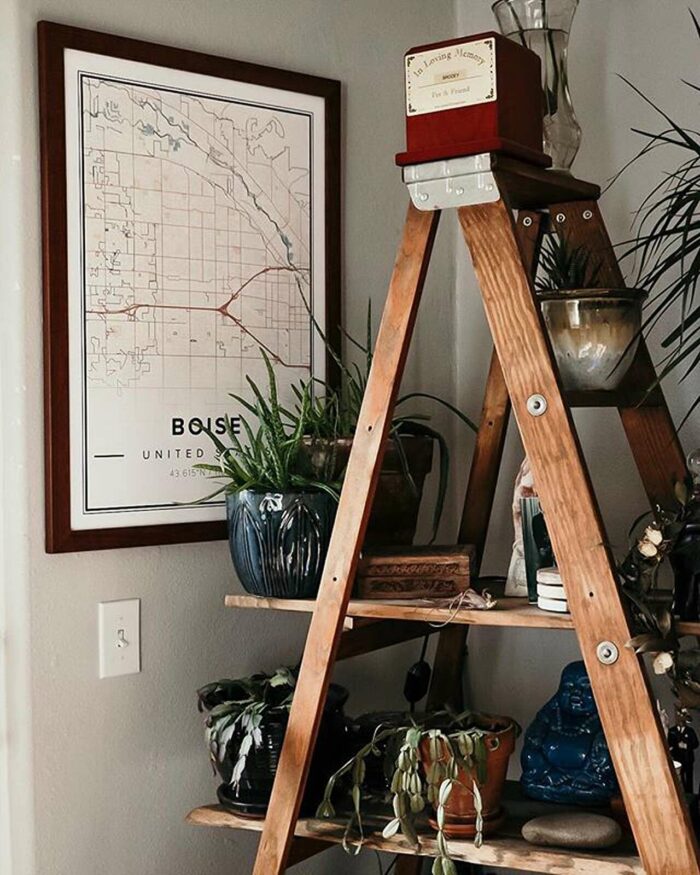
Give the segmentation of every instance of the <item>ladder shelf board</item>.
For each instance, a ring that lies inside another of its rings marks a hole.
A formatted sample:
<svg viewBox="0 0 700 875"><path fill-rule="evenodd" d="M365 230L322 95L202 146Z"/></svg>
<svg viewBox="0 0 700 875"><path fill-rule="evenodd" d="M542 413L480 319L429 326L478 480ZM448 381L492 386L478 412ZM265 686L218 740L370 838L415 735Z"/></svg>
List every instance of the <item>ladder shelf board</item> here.
<svg viewBox="0 0 700 875"><path fill-rule="evenodd" d="M568 174L535 166L501 154L492 154L492 166L501 190L507 198L511 209L541 209L560 203L579 201L596 200L600 195L600 187L593 183L578 179Z"/></svg>
<svg viewBox="0 0 700 875"><path fill-rule="evenodd" d="M477 849L471 840L449 840L449 848L453 859L486 866L509 868L538 873L546 872L550 875L646 875L631 841L623 841L622 850L614 849L605 851L600 854L533 846L520 837L520 820L505 824L502 834L486 838L482 847ZM249 830L261 833L265 821L244 818L228 812L217 804L195 808L185 818L190 825ZM321 839L332 844L342 843L345 826L333 821L301 818L296 823L295 838L316 841ZM366 848L393 854L416 855L416 850L400 835L384 840L379 825L376 833L367 829ZM434 835L421 836L420 856L432 857L438 853Z"/></svg>
<svg viewBox="0 0 700 875"><path fill-rule="evenodd" d="M350 600L347 613L348 629L365 621L380 620L399 620L440 624L448 622L457 624L502 627L526 627L542 629L574 629L571 614L561 614L543 611L523 598L504 597L499 599L496 607L490 610L456 609L449 606L431 604L428 600ZM281 599L242 594L225 596L225 607L244 609L261 609L302 613L313 613L316 603L314 599ZM700 635L700 622L678 622L677 629L681 635Z"/></svg>
<svg viewBox="0 0 700 875"><path fill-rule="evenodd" d="M527 598L499 598L496 608L488 610L458 609L447 604L436 605L425 599L407 600L350 600L347 615L353 621L360 619L418 621L438 624L451 623L466 625L530 627L537 628L568 629L573 628L570 615L548 613L528 603ZM232 608L257 609L313 613L316 603L314 599L281 599L260 597L249 595L227 595L225 599L225 605Z"/></svg>

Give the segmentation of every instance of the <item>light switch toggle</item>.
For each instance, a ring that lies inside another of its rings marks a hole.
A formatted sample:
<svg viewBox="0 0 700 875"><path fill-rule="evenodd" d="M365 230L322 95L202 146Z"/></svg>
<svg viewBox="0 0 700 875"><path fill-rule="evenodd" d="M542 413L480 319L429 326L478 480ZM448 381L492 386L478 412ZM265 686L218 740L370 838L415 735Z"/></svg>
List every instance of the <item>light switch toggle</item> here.
<svg viewBox="0 0 700 875"><path fill-rule="evenodd" d="M99 604L99 677L105 678L136 673L140 672L140 599L129 599L125 600L104 602Z"/></svg>

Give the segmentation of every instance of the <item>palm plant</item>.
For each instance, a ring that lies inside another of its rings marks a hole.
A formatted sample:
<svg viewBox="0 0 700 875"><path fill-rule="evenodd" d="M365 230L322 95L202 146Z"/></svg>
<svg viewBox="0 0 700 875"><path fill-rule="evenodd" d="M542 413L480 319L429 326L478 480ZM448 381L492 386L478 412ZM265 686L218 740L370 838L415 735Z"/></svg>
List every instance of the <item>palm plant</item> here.
<svg viewBox="0 0 700 875"><path fill-rule="evenodd" d="M666 314L673 311L677 312L676 325L662 338L661 345L667 351L661 363L659 380L674 371L680 373L681 383L691 375L700 361L700 308L696 296L700 273L700 134L679 124L630 81L621 77L663 120L665 126L657 132L635 128L634 132L644 138L645 144L622 169L616 178L630 166L659 149L676 152L678 164L655 185L643 200L637 213L635 238L627 243L623 256L637 261L638 284L654 291L648 302L643 329L652 330ZM691 10L696 35L700 38L700 22ZM699 85L683 80L684 85L695 91L700 91ZM684 418L684 422L700 402L699 395Z"/></svg>

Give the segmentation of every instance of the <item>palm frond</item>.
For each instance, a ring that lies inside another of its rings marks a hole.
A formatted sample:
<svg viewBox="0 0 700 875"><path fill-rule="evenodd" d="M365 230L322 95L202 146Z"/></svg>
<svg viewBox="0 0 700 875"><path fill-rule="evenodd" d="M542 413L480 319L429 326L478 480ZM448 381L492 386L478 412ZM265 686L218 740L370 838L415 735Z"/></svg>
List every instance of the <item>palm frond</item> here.
<svg viewBox="0 0 700 875"><path fill-rule="evenodd" d="M646 140L645 144L623 168L620 174L659 148L673 156L675 169L662 175L643 199L635 215L635 236L622 250L622 258L637 262L638 283L651 292L646 308L642 329L646 334L652 332L669 313L674 312L676 324L661 338L661 345L669 353L662 359L659 380L677 371L681 380L689 378L699 363L697 336L700 308L696 302L700 273L700 133L680 124L632 82L623 76L623 81L665 122L663 130L654 132L637 128L632 130ZM700 26L697 16L690 10L696 37L700 38ZM700 86L683 80L685 85L700 92ZM684 418L684 423L697 405L697 400Z"/></svg>

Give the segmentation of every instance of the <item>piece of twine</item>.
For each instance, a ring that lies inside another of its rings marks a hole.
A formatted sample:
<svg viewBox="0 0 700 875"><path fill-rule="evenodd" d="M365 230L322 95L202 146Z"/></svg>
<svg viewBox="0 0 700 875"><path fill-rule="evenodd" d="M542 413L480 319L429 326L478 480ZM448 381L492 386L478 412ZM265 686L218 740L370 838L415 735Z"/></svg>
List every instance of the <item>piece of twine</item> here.
<svg viewBox="0 0 700 875"><path fill-rule="evenodd" d="M447 602L447 604L435 605L435 607L447 607L450 612L448 618L443 621L428 623L432 628L439 629L443 628L452 623L458 614L462 609L473 610L490 610L496 607L497 602L491 595L488 590L478 593L473 589L469 589L462 592L450 599L440 599L439 602ZM475 602L474 596L476 596L483 604ZM465 605L466 602L470 603Z"/></svg>

